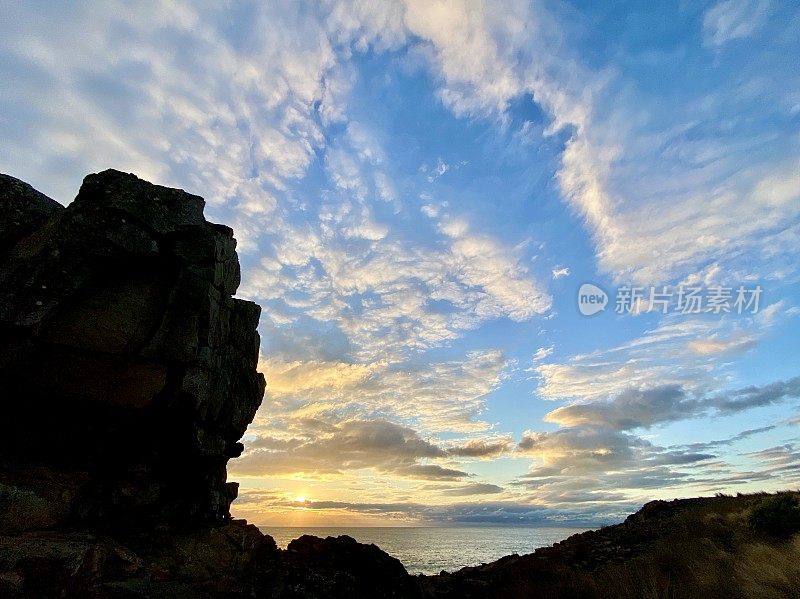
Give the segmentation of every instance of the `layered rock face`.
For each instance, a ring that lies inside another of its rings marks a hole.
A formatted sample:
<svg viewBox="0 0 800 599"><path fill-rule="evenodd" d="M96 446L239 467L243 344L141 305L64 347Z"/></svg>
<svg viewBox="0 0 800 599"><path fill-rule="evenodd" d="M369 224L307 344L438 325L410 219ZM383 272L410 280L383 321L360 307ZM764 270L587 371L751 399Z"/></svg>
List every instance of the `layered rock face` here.
<svg viewBox="0 0 800 599"><path fill-rule="evenodd" d="M0 492L19 499L15 521L5 524L19 528L89 525L110 530L165 524L175 526L226 520L237 484L226 482L226 461L242 452L240 440L261 402L266 382L257 371L259 306L233 297L241 279L232 229L203 219L204 199L179 190L153 185L131 175L111 170L87 176L74 202L65 208L11 176L0 179Z"/></svg>

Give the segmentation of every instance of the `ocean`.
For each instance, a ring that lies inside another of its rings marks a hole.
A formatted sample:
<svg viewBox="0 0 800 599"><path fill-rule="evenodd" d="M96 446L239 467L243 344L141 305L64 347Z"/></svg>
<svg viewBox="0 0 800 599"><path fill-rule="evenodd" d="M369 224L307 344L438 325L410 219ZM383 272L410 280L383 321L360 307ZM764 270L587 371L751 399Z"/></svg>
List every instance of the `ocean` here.
<svg viewBox="0 0 800 599"><path fill-rule="evenodd" d="M304 534L321 537L347 535L363 543L373 543L402 562L410 574L438 574L441 570L454 571L466 566L480 565L514 553L523 554L532 552L536 548L550 545L587 529L579 528L545 527L475 527L364 527L346 528L324 527L263 527L261 531L272 536L279 547L285 548L290 541Z"/></svg>

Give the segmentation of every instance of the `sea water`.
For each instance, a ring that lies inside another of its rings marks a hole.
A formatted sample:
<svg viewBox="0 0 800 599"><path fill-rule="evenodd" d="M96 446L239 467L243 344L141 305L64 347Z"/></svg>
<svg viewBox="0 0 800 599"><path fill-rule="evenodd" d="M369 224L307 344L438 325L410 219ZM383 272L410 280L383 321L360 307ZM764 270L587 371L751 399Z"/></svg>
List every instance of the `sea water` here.
<svg viewBox="0 0 800 599"><path fill-rule="evenodd" d="M297 527L261 527L262 532L273 537L279 547L285 548L291 540L306 534L322 537L347 535L362 543L373 543L402 562L410 574L437 574L443 570L452 572L466 566L473 566L494 561L506 555L530 553L538 547L551 545L572 535L587 530L582 528L509 526L505 527L474 526L470 527Z"/></svg>

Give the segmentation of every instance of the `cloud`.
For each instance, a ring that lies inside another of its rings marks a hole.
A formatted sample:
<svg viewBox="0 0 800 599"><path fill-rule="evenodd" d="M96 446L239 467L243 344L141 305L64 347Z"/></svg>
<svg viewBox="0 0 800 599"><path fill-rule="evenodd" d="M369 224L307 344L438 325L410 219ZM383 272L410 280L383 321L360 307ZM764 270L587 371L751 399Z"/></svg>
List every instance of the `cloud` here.
<svg viewBox="0 0 800 599"><path fill-rule="evenodd" d="M453 463L454 459L491 459L511 450L513 443L509 436L470 435L487 431L488 425L480 420L485 395L499 383L506 363L499 351L469 354L466 360L441 363L401 364L380 363L358 364L327 360L286 362L276 357L263 362L262 367L269 381L265 402L250 429L255 438L245 441L246 451L242 458L231 464L232 476L336 476L370 470L385 476L436 481L461 479L469 474ZM397 424L391 421L414 423L428 432L461 431L469 436L445 444L431 437L427 441L411 426Z"/></svg>
<svg viewBox="0 0 800 599"><path fill-rule="evenodd" d="M718 376L713 365L697 360L694 351L689 350L689 344L698 338L707 337L722 324L685 318L684 320L667 320L627 343L588 354L577 355L562 363L534 363L533 370L541 380L537 393L545 399L562 399L569 398L586 400L606 398L622 392L629 388L645 388L668 385L679 385L690 390L711 388L718 383Z"/></svg>
<svg viewBox="0 0 800 599"><path fill-rule="evenodd" d="M433 464L415 464L395 471L402 476L408 476L414 478L432 480L442 480L459 479L468 476L466 472Z"/></svg>
<svg viewBox="0 0 800 599"><path fill-rule="evenodd" d="M800 397L800 376L784 381L780 381L761 386L749 386L745 388L717 395L708 400L708 404L724 414L728 414L758 407L766 406L781 401Z"/></svg>
<svg viewBox="0 0 800 599"><path fill-rule="evenodd" d="M545 415L544 420L566 427L589 426L618 431L625 431L640 428L649 428L655 425L713 413L725 415L765 406L800 397L800 376L784 381L779 381L761 386L749 386L741 389L705 395L689 393L679 385L667 385L646 389L628 389L608 400L585 403L576 403L558 408Z"/></svg>
<svg viewBox="0 0 800 599"><path fill-rule="evenodd" d="M664 385L650 389L629 389L616 396L614 400L564 406L550 412L544 417L545 421L555 423L565 427L580 426L595 426L620 431L652 426L657 423L677 420L697 415L701 403L696 400L688 399L684 390L679 385Z"/></svg>
<svg viewBox="0 0 800 599"><path fill-rule="evenodd" d="M574 493L589 494L586 500L603 501L603 489L616 489L614 500L631 502L638 497L647 497L647 490L680 486L684 489L694 481L690 470L714 459L715 454L686 450L678 450L661 447L632 434L590 426L566 428L551 432L526 432L517 447L520 452L535 459L528 473L517 480L516 485L533 491L539 500L552 506L567 506Z"/></svg>
<svg viewBox="0 0 800 599"><path fill-rule="evenodd" d="M684 86L682 79L662 78L664 87L687 98L684 108L674 106L662 89L658 98L636 89L611 67L593 70L581 63L579 54L554 37L552 31L563 31L565 25L543 7L507 2L500 10L483 2L439 4L408 2L403 25L423 42L422 55L439 79L441 100L458 116L489 117L505 122L510 102L530 94L552 120L544 134L566 131L568 136L557 177L564 198L585 221L594 238L599 267L618 281L654 284L682 277L721 255L720 265L725 271L757 273L765 266L756 256L774 256L798 240L796 195L798 140L765 118L738 129L728 127L752 101L733 77L712 94ZM768 12L768 2L730 0L707 11L703 27L714 43L752 34ZM792 84L780 76L773 79L768 94L770 103L784 102ZM771 65L769 52L758 53L747 66L746 76L756 79ZM750 264L740 262L746 246ZM639 114L642 105L650 106L648 114Z"/></svg>
<svg viewBox="0 0 800 599"><path fill-rule="evenodd" d="M266 7L248 14L180 3L157 3L133 14L112 2L99 7L90 3L74 5L70 10L53 10L31 22L19 6L8 16L26 27L4 30L0 51L20 66L11 75L17 91L5 101L24 106L38 133L21 137L7 131L6 144L17 149L3 165L66 203L77 188L80 174L113 166L159 182L202 192L211 202L230 202L253 182L260 189L283 188L288 180L303 176L323 138L316 119L315 101L327 111L342 100L325 93L325 83L337 68L335 53L321 24L285 7ZM241 38L235 47L219 17L229 18ZM30 94L32 84L48 89L46 102Z"/></svg>
<svg viewBox="0 0 800 599"><path fill-rule="evenodd" d="M705 451L720 447L729 446L747 438L777 429L777 425L770 425L751 429L747 429L732 436L724 439L705 442L698 442L685 445L682 447L696 451Z"/></svg>
<svg viewBox="0 0 800 599"><path fill-rule="evenodd" d="M533 361L535 362L540 361L548 357L552 354L554 350L554 346L550 346L548 347L539 347L536 351L533 356Z"/></svg>
<svg viewBox="0 0 800 599"><path fill-rule="evenodd" d="M444 490L440 493L445 496L452 497L479 495L495 494L503 492L503 488L494 484L480 483L476 483L459 487Z"/></svg>
<svg viewBox="0 0 800 599"><path fill-rule="evenodd" d="M436 166L431 169L431 174L426 178L430 182L434 182L445 174L450 169L450 165L442 161L442 159L438 157Z"/></svg>
<svg viewBox="0 0 800 599"><path fill-rule="evenodd" d="M469 232L464 222L457 219L446 222L446 234L438 246L427 246L392 237L388 229L376 226L369 216L360 210L353 213L346 203L338 203L335 213L324 214L318 225L294 230L271 232L272 246L266 257L272 258L246 270L240 294L266 304L265 317L270 318L273 305L278 314L310 317L327 327L336 326L348 339L357 357L364 360L389 359L395 360L454 339L490 320L505 318L517 321L528 320L549 310L552 299L521 264L515 250L486 235ZM434 309L433 301L445 306L446 310Z"/></svg>
<svg viewBox="0 0 800 599"><path fill-rule="evenodd" d="M405 522L447 524L535 524L591 526L607 523L639 506L621 504L611 513L607 510L599 516L596 505L580 506L575 502L565 509L554 509L543 503L510 500L502 501L483 500L431 505L408 501L389 502L375 501L307 500L300 506L285 493L242 488L237 504L252 522L260 523L274 512L278 514L278 523L286 520L286 510L301 509L305 512L319 512L380 517L382 521L389 519ZM491 484L480 488L474 484L474 490L484 492L477 495L492 495L496 494ZM605 495L609 500L619 500L611 492ZM598 502L603 498L599 492L593 496ZM460 497L455 493L447 497ZM571 498L578 498L576 492Z"/></svg>
<svg viewBox="0 0 800 599"><path fill-rule="evenodd" d="M593 120L575 123L578 132L570 141L564 153L559 178L562 191L585 221L594 236L599 267L617 281L650 284L666 283L703 267L715 259L729 278L755 277L763 273L797 235L797 206L768 200L774 194L766 189L789 189L782 182L788 177L797 182L798 139L773 133L784 139L785 149L779 151L772 134L739 138L719 129L724 126L700 125L679 109L662 110L660 119L649 119L646 125L636 124L624 110L648 100L641 98L607 100L597 106L604 94L596 94ZM720 90L718 94L738 98L738 90ZM723 113L722 99L715 99L715 106ZM725 118L720 114L705 114L708 119ZM646 172L647 186L640 184ZM608 93L617 85L607 84Z"/></svg>
<svg viewBox="0 0 800 599"><path fill-rule="evenodd" d="M766 476L773 476L783 474L788 474L795 482L798 478L798 472L800 472L800 455L797 444L793 442L787 442L787 443L750 453L748 457L752 458L763 465Z"/></svg>
<svg viewBox="0 0 800 599"><path fill-rule="evenodd" d="M703 355L735 354L744 352L756 346L759 341L753 337L734 337L736 338L722 339L717 338L705 339L695 339L689 343L689 347L698 354Z"/></svg>
<svg viewBox="0 0 800 599"><path fill-rule="evenodd" d="M350 420L312 431L307 428L303 433L308 436L300 442L293 440L282 445L271 438L261 441L257 438L252 444L248 443L244 455L231 464L231 470L238 476L265 476L303 474L327 474L368 469L403 477L431 480L442 480L459 479L467 476L466 472L436 464L421 463L420 460L445 458L447 454L442 448L421 438L413 429L386 421L374 420Z"/></svg>
<svg viewBox="0 0 800 599"><path fill-rule="evenodd" d="M570 269L567 267L556 267L552 269L552 279L558 279L564 277L570 276Z"/></svg>
<svg viewBox="0 0 800 599"><path fill-rule="evenodd" d="M511 3L506 3L500 11L484 2L471 3L461 2L448 3L440 2L432 3L413 0L406 3L405 24L409 31L425 42L423 49L437 75L441 78L442 86L439 92L442 101L458 115L485 114L504 111L510 98L519 93L520 85L509 59L523 33L521 23L526 22L524 11Z"/></svg>
<svg viewBox="0 0 800 599"><path fill-rule="evenodd" d="M467 221L461 218L445 217L441 222L439 228L442 233L448 237L453 238L458 238L463 236L469 231L469 225Z"/></svg>
<svg viewBox="0 0 800 599"><path fill-rule="evenodd" d="M494 458L508 452L513 446L513 442L510 436L499 438L481 438L471 439L447 449L447 453L452 456L472 458Z"/></svg>
<svg viewBox="0 0 800 599"><path fill-rule="evenodd" d="M768 15L770 6L769 0L724 0L714 5L705 12L703 19L703 26L704 42L710 46L720 46L733 40L746 38L752 35L761 26Z"/></svg>
<svg viewBox="0 0 800 599"><path fill-rule="evenodd" d="M426 204L421 207L420 210L424 215L430 218L435 218L439 213L439 207L431 204Z"/></svg>
<svg viewBox="0 0 800 599"><path fill-rule="evenodd" d="M541 460L541 465L531 469L531 475L548 477L552 476L584 474L617 470L624 466L629 466L641 457L642 450L649 447L649 443L634 436L599 428L590 427L582 428L567 428L552 432L526 431L518 445L518 451Z"/></svg>
<svg viewBox="0 0 800 599"><path fill-rule="evenodd" d="M265 401L252 426L254 430L285 427L287 423L312 418L334 421L353 417L390 419L413 423L431 432L462 432L475 433L484 431L490 426L481 419L486 396L501 383L507 363L500 351L470 352L462 361L456 359L443 362L359 363L283 361L278 355L263 362L261 368L268 380Z"/></svg>
<svg viewBox="0 0 800 599"><path fill-rule="evenodd" d="M620 489L628 500L652 488L693 488L698 492L727 485L747 484L760 477L745 469L746 465L723 462L714 452L755 435L775 430L775 425L749 429L722 440L667 447L658 445L634 431L690 418L713 415L723 416L800 397L800 376L789 380L717 393L691 393L678 385L666 385L645 389L628 389L609 399L575 403L557 408L546 415L543 420L562 426L557 431L526 431L517 446L517 452L535 459L527 474L514 484L536 491L536 497L543 501L556 502L578 489L582 492L611 488ZM791 481L791 469L772 468L763 479ZM757 455L748 457L757 464Z"/></svg>
<svg viewBox="0 0 800 599"><path fill-rule="evenodd" d="M563 362L540 363L535 360L531 370L538 376L540 382L537 393L545 399L591 400L612 397L630 388L647 389L668 385L677 385L691 393L699 393L721 388L727 383L729 362L722 359L750 350L758 345L760 339L787 315L780 301L748 318L718 320L681 314L669 315L652 328L645 330L641 335L621 344L586 354L577 354Z"/></svg>
<svg viewBox="0 0 800 599"><path fill-rule="evenodd" d="M284 362L274 359L268 359L260 365L260 370L269 374L269 387L271 395L278 395L311 393L321 390L339 390L354 386L360 383L382 368L383 364L351 364L340 362L304 361Z"/></svg>

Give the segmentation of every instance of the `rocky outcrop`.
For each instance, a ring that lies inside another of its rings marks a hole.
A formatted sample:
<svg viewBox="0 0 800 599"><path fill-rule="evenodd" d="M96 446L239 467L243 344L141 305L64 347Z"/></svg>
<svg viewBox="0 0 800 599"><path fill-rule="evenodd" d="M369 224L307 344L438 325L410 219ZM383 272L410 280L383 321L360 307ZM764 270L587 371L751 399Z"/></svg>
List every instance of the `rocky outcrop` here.
<svg viewBox="0 0 800 599"><path fill-rule="evenodd" d="M300 539L284 552L254 526L230 518L229 509L238 487L226 480L226 462L242 452L241 438L261 402L266 382L257 371L259 306L233 297L241 277L232 230L203 218L204 199L179 190L156 186L119 171L109 171L87 176L76 199L65 208L13 177L0 176L0 597L298 597L419 597L419 587L398 561L373 546L363 546L348 538Z"/></svg>
<svg viewBox="0 0 800 599"><path fill-rule="evenodd" d="M787 492L775 495L762 494L708 497L649 502L622 523L574 535L555 545L541 548L528 555L510 555L491 563L420 579L425 596L434 599L466 599L550 597L555 598L613 598L669 597L692 599L700 597L721 597L743 599L754 597L797 597L800 578L800 534L786 529L790 520L800 521L800 492ZM753 525L753 512L767 503L771 515L790 536L770 534ZM781 510L774 511L776 498L780 498Z"/></svg>
<svg viewBox="0 0 800 599"><path fill-rule="evenodd" d="M379 596L405 598L421 596L418 583L410 577L400 561L390 556L374 545L364 545L347 536L320 538L304 535L288 544L284 559L292 576L306 587L315 588L314 596L321 596L328 593L334 596L353 597L364 597Z"/></svg>
<svg viewBox="0 0 800 599"><path fill-rule="evenodd" d="M41 227L52 217L59 213L63 208L60 204L37 191L28 184L7 175L0 174L0 234L0 257L4 256L21 239L29 235Z"/></svg>
<svg viewBox="0 0 800 599"><path fill-rule="evenodd" d="M0 276L0 441L2 452L0 491L14 498L17 528L33 526L29 508L52 524L90 523L109 529L225 520L237 486L226 482L226 462L243 451L239 441L262 399L265 382L256 371L259 341L256 329L261 309L254 303L232 298L241 279L232 230L203 219L204 199L178 190L152 185L132 175L111 170L87 176L75 200L66 209L11 176L0 179L2 222Z"/></svg>

